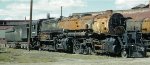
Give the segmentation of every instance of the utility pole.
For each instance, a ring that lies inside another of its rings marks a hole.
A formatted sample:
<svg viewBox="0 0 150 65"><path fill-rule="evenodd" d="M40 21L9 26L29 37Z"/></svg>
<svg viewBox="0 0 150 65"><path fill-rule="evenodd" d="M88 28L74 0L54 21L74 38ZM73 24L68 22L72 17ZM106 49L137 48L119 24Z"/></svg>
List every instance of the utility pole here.
<svg viewBox="0 0 150 65"><path fill-rule="evenodd" d="M50 19L50 13L47 14L47 19Z"/></svg>
<svg viewBox="0 0 150 65"><path fill-rule="evenodd" d="M30 19L29 26L29 30L28 34L29 32L28 37L28 48L26 48L30 51L31 38L31 34L32 30L31 31L32 25L32 14L33 4L33 0L31 0L30 3Z"/></svg>
<svg viewBox="0 0 150 65"><path fill-rule="evenodd" d="M150 0L149 1L149 9L150 7Z"/></svg>
<svg viewBox="0 0 150 65"><path fill-rule="evenodd" d="M25 15L25 22L27 22L26 17Z"/></svg>
<svg viewBox="0 0 150 65"><path fill-rule="evenodd" d="M60 19L64 18L63 17L62 10L63 7L61 5L61 14Z"/></svg>

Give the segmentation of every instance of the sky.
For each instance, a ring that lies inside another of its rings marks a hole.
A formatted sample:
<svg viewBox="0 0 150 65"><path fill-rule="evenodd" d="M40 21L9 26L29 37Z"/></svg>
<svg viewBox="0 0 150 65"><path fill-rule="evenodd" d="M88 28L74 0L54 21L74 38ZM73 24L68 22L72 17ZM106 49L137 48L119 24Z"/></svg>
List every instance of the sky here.
<svg viewBox="0 0 150 65"><path fill-rule="evenodd" d="M149 0L33 0L34 4L33 2L33 19L35 20L43 18L46 18L47 13L50 13L51 17L59 17L60 15L60 7L63 6L63 16L67 16L66 17L72 14L73 13L91 12L95 12L109 10L122 10L129 9L133 7L138 5L139 4L148 4L149 2ZM24 20L26 16L27 21L29 18L30 4L30 0L0 0L0 19L3 20Z"/></svg>

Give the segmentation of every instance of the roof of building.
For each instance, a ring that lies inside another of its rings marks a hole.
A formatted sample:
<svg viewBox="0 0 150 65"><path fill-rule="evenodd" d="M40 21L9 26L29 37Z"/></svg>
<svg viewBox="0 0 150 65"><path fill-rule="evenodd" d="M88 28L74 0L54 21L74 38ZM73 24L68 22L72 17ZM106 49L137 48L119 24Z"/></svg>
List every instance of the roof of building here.
<svg viewBox="0 0 150 65"><path fill-rule="evenodd" d="M0 22L30 22L30 20L0 20Z"/></svg>
<svg viewBox="0 0 150 65"><path fill-rule="evenodd" d="M139 5L132 8L133 9L144 8L148 8L146 6L148 5L142 4Z"/></svg>
<svg viewBox="0 0 150 65"><path fill-rule="evenodd" d="M0 26L0 30L5 30L13 27L14 26Z"/></svg>

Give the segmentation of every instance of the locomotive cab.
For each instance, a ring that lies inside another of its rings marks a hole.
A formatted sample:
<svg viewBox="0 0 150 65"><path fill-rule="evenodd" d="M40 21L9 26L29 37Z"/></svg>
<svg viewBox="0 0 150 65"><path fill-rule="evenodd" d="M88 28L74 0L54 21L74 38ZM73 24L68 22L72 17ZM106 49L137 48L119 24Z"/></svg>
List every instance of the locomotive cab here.
<svg viewBox="0 0 150 65"><path fill-rule="evenodd" d="M40 49L47 50L54 50L55 49L54 46L54 40L56 36L57 38L57 35L63 32L63 29L59 28L58 25L58 19L52 18L48 18L50 19L46 19L40 20L39 27L39 34L38 32L39 36L38 39L39 39L38 43L40 43L40 48L38 49L42 50Z"/></svg>

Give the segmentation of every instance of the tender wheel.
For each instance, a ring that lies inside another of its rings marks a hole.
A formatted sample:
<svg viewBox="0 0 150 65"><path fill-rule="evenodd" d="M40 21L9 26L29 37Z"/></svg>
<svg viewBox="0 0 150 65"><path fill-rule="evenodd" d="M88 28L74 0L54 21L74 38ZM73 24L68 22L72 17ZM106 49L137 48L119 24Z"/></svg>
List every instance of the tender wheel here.
<svg viewBox="0 0 150 65"><path fill-rule="evenodd" d="M73 42L73 53L78 54L80 54L81 50L81 46L79 42L76 40L71 41Z"/></svg>
<svg viewBox="0 0 150 65"><path fill-rule="evenodd" d="M39 51L40 48L40 41L37 41L37 45L36 46Z"/></svg>
<svg viewBox="0 0 150 65"><path fill-rule="evenodd" d="M83 53L83 54L88 55L93 55L94 53L91 47L87 46L86 45Z"/></svg>
<svg viewBox="0 0 150 65"><path fill-rule="evenodd" d="M94 55L95 54L93 49L91 48L93 47L89 47L88 49L89 51L89 55Z"/></svg>
<svg viewBox="0 0 150 65"><path fill-rule="evenodd" d="M128 54L127 51L123 50L121 53L121 56L124 58L128 58Z"/></svg>
<svg viewBox="0 0 150 65"><path fill-rule="evenodd" d="M86 55L88 55L90 53L91 49L90 47L86 46L85 46L83 54Z"/></svg>
<svg viewBox="0 0 150 65"><path fill-rule="evenodd" d="M33 48L37 50L41 51L41 42L40 41L36 41Z"/></svg>

